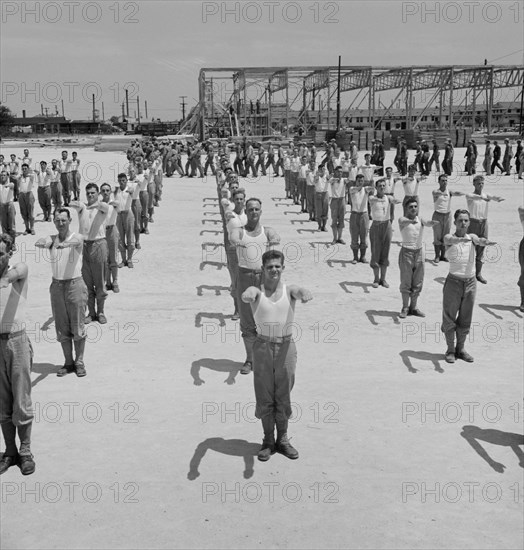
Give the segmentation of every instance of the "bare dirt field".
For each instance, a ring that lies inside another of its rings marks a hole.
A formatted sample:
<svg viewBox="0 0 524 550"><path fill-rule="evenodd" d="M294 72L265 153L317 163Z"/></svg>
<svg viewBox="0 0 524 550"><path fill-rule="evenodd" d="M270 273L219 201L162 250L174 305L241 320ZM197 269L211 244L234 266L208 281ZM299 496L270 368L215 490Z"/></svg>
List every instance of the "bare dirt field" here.
<svg viewBox="0 0 524 550"><path fill-rule="evenodd" d="M253 376L238 373L245 356L238 323L231 320L232 308L214 178L164 178L164 197L149 235L143 235L135 269L119 269L121 293L109 295L106 305L107 325L89 324L86 358L87 378L54 375L63 360L52 322L49 295L51 267L44 253L33 246L37 239L55 232L53 224L43 222L37 205L36 236L20 236L14 261L26 261L30 271L28 327L34 348L33 397L35 412L32 447L37 466L35 474L24 478L15 467L1 477L1 547L7 549L48 548L417 548L520 549L523 545L523 315L520 311L518 245L523 233L516 208L524 202L523 181L513 177L488 177L484 191L505 197L505 202L489 204L490 238L499 244L488 251L484 274L489 284L478 285L473 328L467 347L476 362L444 362L445 343L441 333L442 287L449 265L426 263L424 288L418 305L427 317L400 319L398 244L391 245L390 289L373 289L370 265L352 265L349 245L330 246L331 233L322 233L284 195L284 178L242 179L247 195L261 197L263 223L278 230L287 259L284 280L310 288L315 300L296 307L297 375L292 397L295 415L288 431L301 457L294 462L276 453L266 464L255 459L263 436L260 422L254 418ZM82 149L83 181L114 182L125 164L125 155ZM437 187L435 172L421 186L421 216L432 217L431 190ZM453 175L448 182L451 190L472 191L471 178ZM58 156L60 149L31 149L34 162ZM424 230L428 261L433 257L432 231ZM452 209L466 206L464 197L453 198ZM400 233L395 219L393 240L398 243ZM458 149L454 158L461 161L465 150ZM18 214L17 230L24 227ZM348 225L343 236L349 244Z"/></svg>

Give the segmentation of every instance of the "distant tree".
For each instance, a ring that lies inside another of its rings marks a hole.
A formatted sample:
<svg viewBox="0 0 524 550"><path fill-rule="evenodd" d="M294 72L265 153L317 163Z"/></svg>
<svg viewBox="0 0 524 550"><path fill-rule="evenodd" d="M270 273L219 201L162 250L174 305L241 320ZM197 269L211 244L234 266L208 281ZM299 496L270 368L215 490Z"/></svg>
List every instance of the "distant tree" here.
<svg viewBox="0 0 524 550"><path fill-rule="evenodd" d="M7 125L13 122L14 118L14 116L11 111L6 105L1 105L0 103L0 125Z"/></svg>
<svg viewBox="0 0 524 550"><path fill-rule="evenodd" d="M110 122L114 125L117 125L119 122L120 121L118 116L113 116L110 118Z"/></svg>

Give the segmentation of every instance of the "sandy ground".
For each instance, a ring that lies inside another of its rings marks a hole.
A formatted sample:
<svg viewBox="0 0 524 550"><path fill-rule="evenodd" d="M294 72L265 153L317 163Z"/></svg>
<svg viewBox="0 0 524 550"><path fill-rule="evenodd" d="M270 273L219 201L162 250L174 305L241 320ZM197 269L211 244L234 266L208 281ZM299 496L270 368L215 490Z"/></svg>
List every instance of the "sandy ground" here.
<svg viewBox="0 0 524 550"><path fill-rule="evenodd" d="M445 344L440 333L442 286L448 266L426 263L425 285L419 304L428 317L400 319L398 244L391 247L390 289L373 289L370 265L350 265L350 246L327 247L332 235L315 231L316 225L283 197L283 177L243 181L249 194L263 199L263 222L279 231L288 260L284 279L311 288L315 299L307 305L298 304L295 320L299 359L293 394L295 418L290 425L291 440L301 454L296 462L276 454L265 464L255 460L263 432L254 418L253 377L238 374L244 355L238 323L231 320L232 304L223 248L204 243L222 243L214 179L164 179L164 199L139 253L135 270L120 269L121 294L110 293L106 306L108 325L90 325L86 354L87 378L54 376L63 359L50 319L49 286L52 272L46 257L34 247L35 240L53 232L54 226L37 218L35 237L20 237L15 261L27 261L30 270L29 329L35 350L33 399L36 413L32 443L38 470L28 478L12 467L1 479L1 548L482 548L523 548L523 316L517 309L519 302L517 248L522 235L516 207L524 202L522 182L513 177L489 178L485 191L504 195L506 202L490 205L490 237L500 245L490 251L484 271L489 283L478 287L473 330L468 348L476 362L446 364L443 355ZM112 181L125 164L124 155L81 150L85 180ZM436 187L434 174L421 189L422 215L432 215L431 190ZM450 177L451 190L472 190L469 177ZM48 148L32 152L35 160L60 155ZM425 230L425 242L431 258L431 231ZM465 198L456 198L452 207L465 206ZM400 233L395 221L394 242Z"/></svg>

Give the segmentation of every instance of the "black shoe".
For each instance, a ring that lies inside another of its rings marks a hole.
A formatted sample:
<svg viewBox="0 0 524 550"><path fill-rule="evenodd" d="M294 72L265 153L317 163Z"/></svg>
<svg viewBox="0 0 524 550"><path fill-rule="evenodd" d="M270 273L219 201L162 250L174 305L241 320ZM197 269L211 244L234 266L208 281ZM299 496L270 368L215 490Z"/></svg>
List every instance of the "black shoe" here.
<svg viewBox="0 0 524 550"><path fill-rule="evenodd" d="M276 452L275 442L274 439L268 439L264 438L261 449L259 451L257 457L259 461L265 461L269 460L270 456Z"/></svg>
<svg viewBox="0 0 524 550"><path fill-rule="evenodd" d="M245 361L240 371L241 374L249 374L252 370L252 362L248 361Z"/></svg>
<svg viewBox="0 0 524 550"><path fill-rule="evenodd" d="M464 361L470 363L474 362L474 358L468 353L463 349L459 351L458 347L455 351L455 357Z"/></svg>
<svg viewBox="0 0 524 550"><path fill-rule="evenodd" d="M18 455L13 456L7 455L4 454L0 460L0 475L6 472L10 467L18 464Z"/></svg>
<svg viewBox="0 0 524 550"><path fill-rule="evenodd" d="M29 475L34 473L36 467L33 459L33 455L29 454L30 455L19 455L18 461L18 465L21 471L22 475Z"/></svg>
<svg viewBox="0 0 524 550"><path fill-rule="evenodd" d="M84 363L80 361L75 361L74 369L75 369L77 377L83 377L87 375Z"/></svg>
<svg viewBox="0 0 524 550"><path fill-rule="evenodd" d="M288 458L293 460L299 458L299 454L297 450L291 445L288 439L287 435L283 435L277 440L275 447L276 451L282 454Z"/></svg>
<svg viewBox="0 0 524 550"><path fill-rule="evenodd" d="M65 364L64 366L59 369L56 373L58 377L62 377L75 371L75 367L73 364L69 365Z"/></svg>
<svg viewBox="0 0 524 550"><path fill-rule="evenodd" d="M89 315L85 317L84 322L86 324L90 324L88 323L94 322L97 320L97 316L94 314L89 314Z"/></svg>
<svg viewBox="0 0 524 550"><path fill-rule="evenodd" d="M448 363L455 363L455 359L456 360L454 351L451 351L447 350L445 356L445 361Z"/></svg>

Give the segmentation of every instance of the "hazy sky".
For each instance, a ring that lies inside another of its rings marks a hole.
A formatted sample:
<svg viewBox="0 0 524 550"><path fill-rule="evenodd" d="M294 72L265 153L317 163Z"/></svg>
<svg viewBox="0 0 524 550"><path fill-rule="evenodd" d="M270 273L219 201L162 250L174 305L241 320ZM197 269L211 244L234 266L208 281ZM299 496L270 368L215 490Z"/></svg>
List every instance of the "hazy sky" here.
<svg viewBox="0 0 524 550"><path fill-rule="evenodd" d="M24 108L29 116L40 113L40 103L54 112L56 103L60 112L63 98L66 117L81 119L91 118L91 95L95 94L99 110L103 101L106 118L120 113L126 85L130 92L130 115L136 110L136 94L140 96L142 117L144 100L148 101L148 115L173 120L181 117L180 96L186 95L189 108L198 100L197 78L200 67L218 67L336 65L340 54L344 65L409 65L484 64L484 59L499 64L522 64L524 47L524 0L489 2L483 0L455 2L339 1L331 2L302 0L298 2L261 1L257 2L145 1L97 1L31 2L1 0L2 14L0 40L1 101L21 117Z"/></svg>

